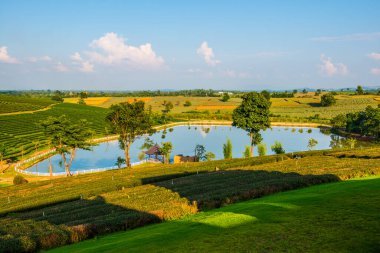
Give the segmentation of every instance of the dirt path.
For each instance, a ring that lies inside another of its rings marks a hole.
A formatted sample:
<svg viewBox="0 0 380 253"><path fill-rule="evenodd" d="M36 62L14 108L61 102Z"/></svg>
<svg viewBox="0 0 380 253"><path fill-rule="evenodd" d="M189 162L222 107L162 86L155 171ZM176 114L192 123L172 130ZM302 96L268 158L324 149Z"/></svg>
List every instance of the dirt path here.
<svg viewBox="0 0 380 253"><path fill-rule="evenodd" d="M31 114L37 112L46 111L50 109L51 109L52 105L53 106L57 104L52 104L44 108L38 110L30 111L22 111L18 112L4 113L0 114L0 116L18 115L21 114Z"/></svg>

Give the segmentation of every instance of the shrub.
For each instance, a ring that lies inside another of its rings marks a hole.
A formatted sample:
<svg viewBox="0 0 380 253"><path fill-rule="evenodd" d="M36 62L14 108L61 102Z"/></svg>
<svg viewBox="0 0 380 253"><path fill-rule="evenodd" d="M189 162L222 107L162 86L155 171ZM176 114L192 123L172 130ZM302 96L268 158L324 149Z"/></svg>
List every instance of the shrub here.
<svg viewBox="0 0 380 253"><path fill-rule="evenodd" d="M259 156L265 156L266 154L267 147L266 146L264 143L260 143L258 146L258 152Z"/></svg>
<svg viewBox="0 0 380 253"><path fill-rule="evenodd" d="M251 156L250 147L251 146L245 146L245 149L243 153L243 158L249 158Z"/></svg>
<svg viewBox="0 0 380 253"><path fill-rule="evenodd" d="M271 150L277 154L284 154L285 152L285 151L282 146L282 143L278 141L274 141L276 142L271 146Z"/></svg>
<svg viewBox="0 0 380 253"><path fill-rule="evenodd" d="M185 100L184 106L187 107L191 106L193 104L191 102L187 100L186 102Z"/></svg>
<svg viewBox="0 0 380 253"><path fill-rule="evenodd" d="M24 177L20 175L16 175L13 180L13 184L16 185L18 185L28 183L28 182Z"/></svg>
<svg viewBox="0 0 380 253"><path fill-rule="evenodd" d="M332 95L334 94L328 93L326 94L324 94L321 98L321 105L325 107L331 106L335 104L336 104L336 100L334 96Z"/></svg>
<svg viewBox="0 0 380 253"><path fill-rule="evenodd" d="M223 143L223 150L224 158L227 159L231 159L232 157L232 143L230 139L227 139L227 141L224 145Z"/></svg>

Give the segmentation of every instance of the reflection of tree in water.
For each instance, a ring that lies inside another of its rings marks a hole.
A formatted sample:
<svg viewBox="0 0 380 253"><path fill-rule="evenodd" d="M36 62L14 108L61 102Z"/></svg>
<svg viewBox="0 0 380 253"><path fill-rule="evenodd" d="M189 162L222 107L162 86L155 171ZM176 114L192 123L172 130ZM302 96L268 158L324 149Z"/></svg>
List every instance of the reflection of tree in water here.
<svg viewBox="0 0 380 253"><path fill-rule="evenodd" d="M338 136L339 135L331 135L330 147L333 149L346 148L350 147L350 145L346 142L346 138Z"/></svg>
<svg viewBox="0 0 380 253"><path fill-rule="evenodd" d="M210 131L211 130L210 127L206 127L202 126L203 127L199 128L199 131L202 137L205 138Z"/></svg>

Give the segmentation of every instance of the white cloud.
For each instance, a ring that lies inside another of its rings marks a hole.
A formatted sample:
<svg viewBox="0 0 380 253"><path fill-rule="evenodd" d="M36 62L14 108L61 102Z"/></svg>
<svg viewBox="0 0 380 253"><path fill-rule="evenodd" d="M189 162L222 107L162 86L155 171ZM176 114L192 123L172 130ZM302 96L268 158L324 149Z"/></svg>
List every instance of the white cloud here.
<svg viewBox="0 0 380 253"><path fill-rule="evenodd" d="M46 56L42 56L40 57L29 57L27 60L34 63L41 61L45 61L45 62L53 60L50 58L52 57Z"/></svg>
<svg viewBox="0 0 380 253"><path fill-rule="evenodd" d="M10 63L12 64L19 63L19 62L16 58L12 57L8 54L7 47L3 46L4 47L0 47L0 61L6 63Z"/></svg>
<svg viewBox="0 0 380 253"><path fill-rule="evenodd" d="M380 68L372 68L370 71L371 74L376 75L380 75Z"/></svg>
<svg viewBox="0 0 380 253"><path fill-rule="evenodd" d="M311 38L312 41L323 42L327 42L346 41L368 41L380 39L380 32L375 32L373 33L360 33L352 34L337 36L327 36Z"/></svg>
<svg viewBox="0 0 380 253"><path fill-rule="evenodd" d="M68 67L63 64L60 62L58 62L54 67L55 70L59 72L67 72L69 71Z"/></svg>
<svg viewBox="0 0 380 253"><path fill-rule="evenodd" d="M197 50L197 54L203 57L206 63L211 66L215 66L216 64L220 63L220 61L215 59L215 56L212 48L207 45L209 44L205 41L206 42L203 42Z"/></svg>
<svg viewBox="0 0 380 253"><path fill-rule="evenodd" d="M380 53L372 53L367 56L370 58L376 60L380 60Z"/></svg>
<svg viewBox="0 0 380 253"><path fill-rule="evenodd" d="M347 75L348 73L348 69L346 65L342 63L333 63L331 58L326 56L323 53L320 58L321 62L321 65L319 65L320 70L323 75L331 76L338 75Z"/></svg>
<svg viewBox="0 0 380 253"><path fill-rule="evenodd" d="M93 72L94 72L94 65L87 61L85 61L81 63L81 67L78 69L82 72L88 73Z"/></svg>
<svg viewBox="0 0 380 253"><path fill-rule="evenodd" d="M74 61L82 61L82 57L81 56L78 52L75 52L74 54L69 57Z"/></svg>
<svg viewBox="0 0 380 253"><path fill-rule="evenodd" d="M111 32L106 34L102 37L91 42L90 47L98 51L93 51L87 52L91 62L95 62L103 64L115 64L126 63L133 66L142 67L151 67L155 68L160 67L164 65L164 59L161 57L156 55L150 43L148 43L138 46L131 46L126 44L124 38L116 34Z"/></svg>

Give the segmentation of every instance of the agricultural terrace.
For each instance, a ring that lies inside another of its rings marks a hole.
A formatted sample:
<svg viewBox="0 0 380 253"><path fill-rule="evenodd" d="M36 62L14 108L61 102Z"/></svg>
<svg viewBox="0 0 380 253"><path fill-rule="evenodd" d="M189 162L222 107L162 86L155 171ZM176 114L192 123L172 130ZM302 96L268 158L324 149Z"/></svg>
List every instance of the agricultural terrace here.
<svg viewBox="0 0 380 253"><path fill-rule="evenodd" d="M24 96L6 95L0 94L0 114L4 114L21 112L30 111L40 110L45 108L51 105L56 103L56 102L46 97L30 97Z"/></svg>
<svg viewBox="0 0 380 253"><path fill-rule="evenodd" d="M118 170L74 177L57 179L1 188L0 193L1 215L0 230L7 233L0 235L1 247L17 251L35 251L39 249L46 249L80 241L101 234L134 228L151 223L178 219L205 210L216 208L236 202L259 197L277 192L305 187L312 185L380 174L379 147L369 149L305 152L283 155L195 163L183 165L162 165ZM355 219L352 227L359 225ZM371 226L373 230L379 226ZM326 208L321 204L321 209ZM368 194L368 198L374 195Z"/></svg>
<svg viewBox="0 0 380 253"><path fill-rule="evenodd" d="M346 113L362 111L368 106L376 107L380 102L380 96L376 95L336 95L337 103L327 109L320 106L320 96L315 96L315 92L310 92L306 94L298 93L292 98L271 98L272 105L270 110L272 114L272 121L297 122L306 122L329 123L329 120L340 113ZM171 102L174 106L170 113L173 116L179 118L214 119L230 119L232 112L241 102L241 98L232 98L226 102L222 102L220 97L195 97L173 96L163 96L161 97L96 97L84 99L87 105L107 108L113 104L127 101L132 102L136 100L141 100L145 102L147 107L151 106L153 111L160 112L165 109L164 102ZM64 102L71 103L77 103L79 98L66 98ZM191 106L185 106L186 101L190 102Z"/></svg>
<svg viewBox="0 0 380 253"><path fill-rule="evenodd" d="M181 252L185 249L192 252L360 252L379 252L380 246L378 239L380 232L380 209L378 204L380 200L380 177L369 178L321 185L280 193L259 199L251 200L177 220L124 232L117 233L52 250L52 252L122 252L126 249L130 252L154 252L158 249L162 252Z"/></svg>
<svg viewBox="0 0 380 253"><path fill-rule="evenodd" d="M94 132L94 137L105 135L105 128L106 124L104 119L108 111L107 109L87 106L83 105L63 103L55 105L48 110L44 111L39 111L34 113L11 115L0 115L0 124L1 128L0 135L0 143L6 145L8 149L7 156L5 157L11 157L22 156L37 150L42 147L46 148L46 138L43 133L43 128L39 126L39 122L46 119L50 116L57 117L64 114L74 120L86 119L89 123L91 128Z"/></svg>

